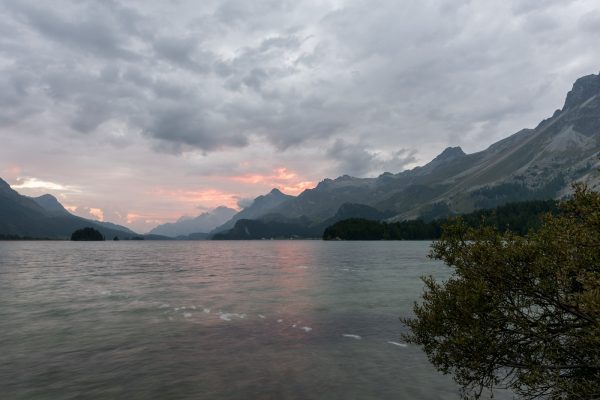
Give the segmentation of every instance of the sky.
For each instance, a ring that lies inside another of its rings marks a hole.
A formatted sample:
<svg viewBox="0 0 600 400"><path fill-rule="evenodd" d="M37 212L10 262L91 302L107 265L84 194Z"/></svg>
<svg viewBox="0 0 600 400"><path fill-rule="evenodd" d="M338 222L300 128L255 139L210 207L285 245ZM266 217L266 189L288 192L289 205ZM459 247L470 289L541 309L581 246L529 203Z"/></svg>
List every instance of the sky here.
<svg viewBox="0 0 600 400"><path fill-rule="evenodd" d="M275 187L295 195L324 179L346 174L359 177L376 176L386 171L395 173L426 163L448 146L461 146L466 153L476 152L523 128L532 128L559 108L576 78L600 71L600 2L596 0L419 0L337 1L272 0L54 1L0 0L0 176L21 193L29 195L54 194L73 214L119 223L141 232L184 215L194 216L220 205L238 208Z"/></svg>

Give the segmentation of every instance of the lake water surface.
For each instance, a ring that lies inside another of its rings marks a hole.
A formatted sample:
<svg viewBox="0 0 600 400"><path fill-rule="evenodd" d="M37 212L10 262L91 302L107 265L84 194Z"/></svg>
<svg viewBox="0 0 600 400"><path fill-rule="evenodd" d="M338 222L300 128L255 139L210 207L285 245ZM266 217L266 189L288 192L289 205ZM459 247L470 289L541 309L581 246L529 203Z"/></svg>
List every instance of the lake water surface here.
<svg viewBox="0 0 600 400"><path fill-rule="evenodd" d="M443 280L451 270L427 258L430 242L333 242L311 241L196 242L120 242L0 242L0 398L5 399L458 399L458 389L451 379L436 372L418 347L403 344L400 335L406 329L397 318L411 315L412 304L422 293L421 275L431 274Z"/></svg>

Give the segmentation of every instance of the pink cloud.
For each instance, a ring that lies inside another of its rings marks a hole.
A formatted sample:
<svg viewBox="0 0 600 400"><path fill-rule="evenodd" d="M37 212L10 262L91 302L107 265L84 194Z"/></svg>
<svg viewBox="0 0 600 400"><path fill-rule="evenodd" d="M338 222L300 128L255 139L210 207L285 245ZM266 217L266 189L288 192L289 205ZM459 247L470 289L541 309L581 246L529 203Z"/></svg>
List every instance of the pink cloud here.
<svg viewBox="0 0 600 400"><path fill-rule="evenodd" d="M182 190L184 189L175 190L160 188L158 188L151 191L151 195L158 197L166 198L181 203L185 203L193 205L195 207L200 204L204 206L213 207L221 206L222 205L233 208L237 208L237 198L235 194L215 189L189 190Z"/></svg>
<svg viewBox="0 0 600 400"><path fill-rule="evenodd" d="M296 195L304 190L315 186L315 182L304 180L295 172L283 167L274 169L271 174L248 174L226 177L228 179L245 184L252 185L261 185L269 188L276 187L286 193Z"/></svg>
<svg viewBox="0 0 600 400"><path fill-rule="evenodd" d="M101 221L105 221L105 212L100 208L96 207L92 207L80 206L64 204L65 209L74 214L84 218Z"/></svg>

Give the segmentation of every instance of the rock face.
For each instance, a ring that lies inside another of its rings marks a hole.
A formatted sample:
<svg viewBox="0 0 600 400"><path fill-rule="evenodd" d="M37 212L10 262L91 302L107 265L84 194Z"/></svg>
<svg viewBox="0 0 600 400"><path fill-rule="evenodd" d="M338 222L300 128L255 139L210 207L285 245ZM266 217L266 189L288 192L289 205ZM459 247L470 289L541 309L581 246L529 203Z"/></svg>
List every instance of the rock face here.
<svg viewBox="0 0 600 400"><path fill-rule="evenodd" d="M584 103L589 99L599 94L600 92L600 75L595 75L591 74L583 77L576 80L571 91L568 92L563 109L563 111L576 107Z"/></svg>
<svg viewBox="0 0 600 400"><path fill-rule="evenodd" d="M333 217L344 203L356 203L369 206L383 213L392 213L388 220L394 221L434 215L438 217L454 213L465 213L480 208L492 208L509 202L530 200L559 198L568 194L571 183L575 181L583 181L596 190L600 190L599 158L600 152L600 75L588 75L577 80L568 94L563 107L533 129L524 129L504 139L477 153L466 154L458 147L449 147L426 165L396 174L385 173L376 178L356 178L345 175L335 179L325 179L313 189L308 189L296 197L284 199L280 204L265 211L259 210L246 217L235 216L232 221L243 218L257 219L269 214L281 215L287 218L303 218L316 225Z"/></svg>
<svg viewBox="0 0 600 400"><path fill-rule="evenodd" d="M200 233L208 233L218 226L223 224L235 215L237 211L231 208L225 207L217 207L217 208L193 218L181 218L177 221L173 223L169 223L160 225L150 231L150 234L164 235L170 237L186 236L191 234Z"/></svg>

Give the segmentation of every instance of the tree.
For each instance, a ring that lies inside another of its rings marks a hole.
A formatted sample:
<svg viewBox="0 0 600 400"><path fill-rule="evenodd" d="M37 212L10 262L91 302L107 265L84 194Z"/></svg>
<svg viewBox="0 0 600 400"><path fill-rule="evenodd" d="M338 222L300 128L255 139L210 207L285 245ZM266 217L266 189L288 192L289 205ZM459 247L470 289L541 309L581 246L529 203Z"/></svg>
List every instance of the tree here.
<svg viewBox="0 0 600 400"><path fill-rule="evenodd" d="M72 241L104 241L105 239L103 235L99 231L95 229L90 227L85 227L87 228L79 229L72 233L71 238Z"/></svg>
<svg viewBox="0 0 600 400"><path fill-rule="evenodd" d="M322 236L324 240L411 240L440 239L442 227L456 218L454 217L435 219L428 222L420 219L389 223L359 218L352 218L339 221L327 227L324 231ZM507 204L491 209L475 211L461 216L462 221L469 227L477 227L483 224L493 226L502 232L509 229L520 234L525 234L531 229L540 229L540 216L545 213L556 213L557 203L553 200L546 201L531 201Z"/></svg>
<svg viewBox="0 0 600 400"><path fill-rule="evenodd" d="M575 186L573 198L562 203L559 214L545 216L540 229L521 237L508 231L503 233L489 227L469 228L463 223L447 226L441 239L432 246L431 256L454 268L453 276L441 284L430 277L424 278L426 287L421 304L414 304L415 317L403 320L411 330L404 339L423 347L430 361L443 373L450 373L462 388L463 398L480 398L483 392L497 388L508 388L524 399L600 399L600 195L582 186Z"/></svg>

